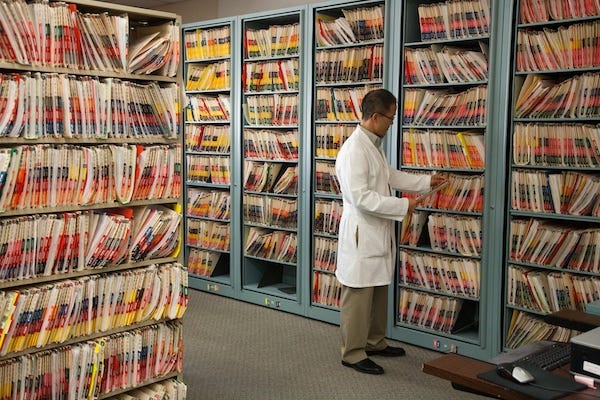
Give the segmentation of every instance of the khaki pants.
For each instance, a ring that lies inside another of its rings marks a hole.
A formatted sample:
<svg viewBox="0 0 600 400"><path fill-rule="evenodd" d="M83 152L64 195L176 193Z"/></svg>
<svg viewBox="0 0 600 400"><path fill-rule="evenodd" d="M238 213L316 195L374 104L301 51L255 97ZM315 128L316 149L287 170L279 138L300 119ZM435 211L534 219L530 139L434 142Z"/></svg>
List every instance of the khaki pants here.
<svg viewBox="0 0 600 400"><path fill-rule="evenodd" d="M385 338L387 323L388 286L383 286L359 288L353 288L342 285L341 314L341 323L342 345L341 352L342 360L351 363L355 363L367 358L365 350L380 350L387 347Z"/></svg>

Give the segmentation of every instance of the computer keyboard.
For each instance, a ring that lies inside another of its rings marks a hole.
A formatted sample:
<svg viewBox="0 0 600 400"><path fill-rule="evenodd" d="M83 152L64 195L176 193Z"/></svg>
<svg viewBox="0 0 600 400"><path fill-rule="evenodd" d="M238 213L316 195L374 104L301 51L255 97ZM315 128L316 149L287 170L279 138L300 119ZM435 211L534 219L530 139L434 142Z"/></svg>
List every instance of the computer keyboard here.
<svg viewBox="0 0 600 400"><path fill-rule="evenodd" d="M571 361L571 348L570 343L565 343L557 342L549 346L534 352L514 361L513 365L522 365L533 364L545 370L552 370L568 363Z"/></svg>

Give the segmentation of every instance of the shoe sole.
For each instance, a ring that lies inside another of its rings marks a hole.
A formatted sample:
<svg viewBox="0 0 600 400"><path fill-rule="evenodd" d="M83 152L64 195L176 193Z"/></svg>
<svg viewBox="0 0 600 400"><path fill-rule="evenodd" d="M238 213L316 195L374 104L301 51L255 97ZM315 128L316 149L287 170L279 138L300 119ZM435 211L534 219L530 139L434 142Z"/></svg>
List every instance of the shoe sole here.
<svg viewBox="0 0 600 400"><path fill-rule="evenodd" d="M375 352L367 352L365 353L369 356L374 356L393 357L401 357L406 355L406 353L398 354L392 354L381 352L377 352L377 351Z"/></svg>
<svg viewBox="0 0 600 400"><path fill-rule="evenodd" d="M384 373L384 371L383 369L379 371L368 371L357 368L356 366L350 363L343 360L341 361L342 365L353 369L359 372L368 374L379 375Z"/></svg>

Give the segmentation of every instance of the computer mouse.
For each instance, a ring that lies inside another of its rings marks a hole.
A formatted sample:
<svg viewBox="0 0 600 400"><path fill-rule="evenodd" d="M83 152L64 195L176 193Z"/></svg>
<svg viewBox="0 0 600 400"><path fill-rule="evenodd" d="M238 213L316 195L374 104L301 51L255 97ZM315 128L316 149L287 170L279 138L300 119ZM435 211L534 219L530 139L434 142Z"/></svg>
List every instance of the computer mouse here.
<svg viewBox="0 0 600 400"><path fill-rule="evenodd" d="M519 366L515 366L512 371L512 377L519 383L523 384L531 382L533 382L535 378L534 377L531 373L524 368Z"/></svg>
<svg viewBox="0 0 600 400"><path fill-rule="evenodd" d="M523 384L531 382L535 379L531 374L531 373L522 367L514 366L510 364L499 364L496 369L497 373L504 378L514 382Z"/></svg>

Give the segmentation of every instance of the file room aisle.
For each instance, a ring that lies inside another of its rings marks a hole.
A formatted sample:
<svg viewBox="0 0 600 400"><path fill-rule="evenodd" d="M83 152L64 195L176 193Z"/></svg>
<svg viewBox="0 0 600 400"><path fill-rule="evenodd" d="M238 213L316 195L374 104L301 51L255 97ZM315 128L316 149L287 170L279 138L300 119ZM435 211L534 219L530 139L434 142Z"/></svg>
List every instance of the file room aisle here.
<svg viewBox="0 0 600 400"><path fill-rule="evenodd" d="M210 399L231 400L260 399L286 400L387 399L463 399L468 400L483 399L484 397L457 391L451 388L450 383L420 372L422 363L441 354L421 348L403 344L408 356L397 359L377 358L386 371L384 375L376 376L361 374L341 366L339 352L339 327L334 325L207 293L190 290L189 304L184 319L184 379L188 387L188 398L195 400Z"/></svg>

